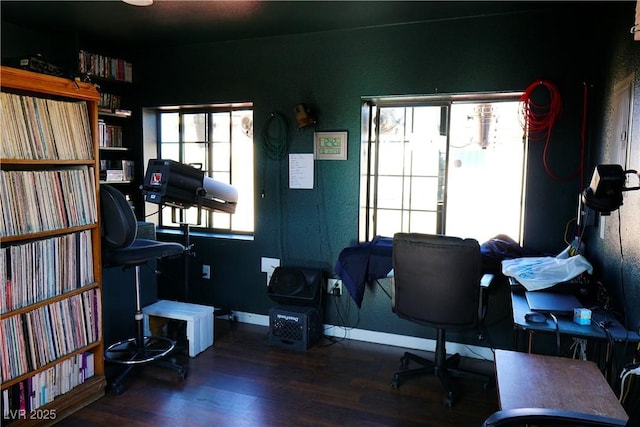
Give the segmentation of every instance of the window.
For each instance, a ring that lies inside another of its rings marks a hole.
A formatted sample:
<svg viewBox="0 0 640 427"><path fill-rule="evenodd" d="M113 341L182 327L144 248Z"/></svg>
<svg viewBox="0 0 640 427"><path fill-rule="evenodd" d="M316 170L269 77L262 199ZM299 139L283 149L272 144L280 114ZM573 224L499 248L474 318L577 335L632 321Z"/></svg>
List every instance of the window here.
<svg viewBox="0 0 640 427"><path fill-rule="evenodd" d="M183 222L190 224L196 229L234 233L250 233L254 231L253 180L253 113L251 104L231 105L202 108L188 108L162 109L157 112L159 141L159 156L163 159L173 160L200 168L204 171L205 175L217 181L233 185L238 191L238 203L234 214L222 212L202 210L201 222L198 223L197 208L193 207L179 213L178 217L173 217L170 208L162 209L159 214L159 225L165 227L177 227Z"/></svg>
<svg viewBox="0 0 640 427"><path fill-rule="evenodd" d="M498 234L506 234L517 241L521 241L521 226L523 219L524 163L526 150L519 113L519 94L501 94L458 97L374 99L365 100L363 111L363 138L361 172L360 241L369 241L376 235L391 236L397 232L413 232L450 235L473 238L483 242Z"/></svg>

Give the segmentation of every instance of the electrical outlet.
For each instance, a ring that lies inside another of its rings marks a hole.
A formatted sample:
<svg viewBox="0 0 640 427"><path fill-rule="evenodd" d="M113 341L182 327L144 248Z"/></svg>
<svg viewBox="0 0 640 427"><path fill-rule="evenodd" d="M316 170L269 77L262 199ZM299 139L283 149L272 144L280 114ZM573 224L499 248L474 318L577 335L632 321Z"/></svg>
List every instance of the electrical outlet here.
<svg viewBox="0 0 640 427"><path fill-rule="evenodd" d="M341 279L329 278L327 282L327 293L331 295L337 296L341 296L342 294L342 283Z"/></svg>
<svg viewBox="0 0 640 427"><path fill-rule="evenodd" d="M210 265L203 265L202 268L202 278L205 279L210 279Z"/></svg>

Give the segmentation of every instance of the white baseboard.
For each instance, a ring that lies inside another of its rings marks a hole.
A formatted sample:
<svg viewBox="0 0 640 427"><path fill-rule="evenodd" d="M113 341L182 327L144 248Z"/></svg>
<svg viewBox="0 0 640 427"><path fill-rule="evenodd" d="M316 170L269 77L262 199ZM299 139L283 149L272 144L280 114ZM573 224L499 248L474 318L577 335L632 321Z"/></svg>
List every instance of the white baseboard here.
<svg viewBox="0 0 640 427"><path fill-rule="evenodd" d="M434 352L436 344L436 340L402 335L352 328L345 328L340 326L324 324L324 334L329 336L400 347L404 348ZM457 353L464 357L493 361L494 357L493 352L491 348L452 342L447 342L447 352L450 354ZM269 326L269 316L251 313L234 311L235 319L239 322L265 326Z"/></svg>

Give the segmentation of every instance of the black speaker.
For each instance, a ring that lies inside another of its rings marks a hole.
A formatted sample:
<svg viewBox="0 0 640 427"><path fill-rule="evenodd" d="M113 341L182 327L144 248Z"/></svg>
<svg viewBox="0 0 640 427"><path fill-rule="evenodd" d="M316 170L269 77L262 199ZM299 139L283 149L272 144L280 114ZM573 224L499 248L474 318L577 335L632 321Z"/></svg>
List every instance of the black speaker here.
<svg viewBox="0 0 640 427"><path fill-rule="evenodd" d="M323 326L320 312L316 307L286 306L274 306L269 311L269 344L301 351L305 351L317 342L323 335Z"/></svg>
<svg viewBox="0 0 640 427"><path fill-rule="evenodd" d="M268 295L271 299L279 304L297 306L310 306L315 307L320 311L321 305L321 300L323 279L323 275L322 271L317 269L290 267L277 267L273 273L268 286Z"/></svg>

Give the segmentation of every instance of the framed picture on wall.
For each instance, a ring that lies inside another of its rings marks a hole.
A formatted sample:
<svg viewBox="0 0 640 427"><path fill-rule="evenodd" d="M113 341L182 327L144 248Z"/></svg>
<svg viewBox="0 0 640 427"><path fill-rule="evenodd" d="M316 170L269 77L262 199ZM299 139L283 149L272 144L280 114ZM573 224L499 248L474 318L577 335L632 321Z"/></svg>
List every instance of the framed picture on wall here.
<svg viewBox="0 0 640 427"><path fill-rule="evenodd" d="M314 158L317 160L347 160L347 145L348 133L345 131L338 131L334 132L314 132Z"/></svg>

